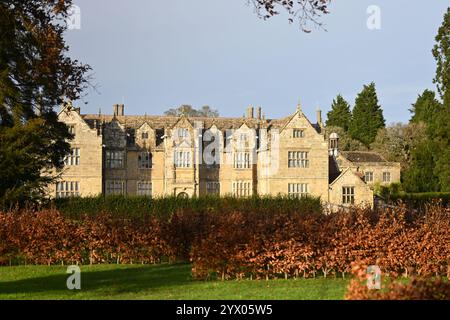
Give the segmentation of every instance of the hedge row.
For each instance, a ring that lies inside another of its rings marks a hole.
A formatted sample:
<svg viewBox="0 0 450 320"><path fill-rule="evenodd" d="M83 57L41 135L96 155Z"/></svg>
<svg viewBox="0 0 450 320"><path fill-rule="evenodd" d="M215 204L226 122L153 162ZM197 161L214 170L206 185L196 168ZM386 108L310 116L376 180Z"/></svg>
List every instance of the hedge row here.
<svg viewBox="0 0 450 320"><path fill-rule="evenodd" d="M85 215L74 219L68 218L56 210L46 210L38 212L25 211L0 214L0 264L79 264L122 263L126 264L139 263L157 263L165 261L187 260L192 238L196 237L201 225L201 215L190 214L186 212L182 214L175 214L166 219L151 217L127 219L104 213L96 215Z"/></svg>
<svg viewBox="0 0 450 320"><path fill-rule="evenodd" d="M277 197L256 197L245 198L227 197L205 196L187 199L172 197L153 198L136 196L112 196L105 196L57 199L52 202L51 207L55 208L66 215L72 218L76 218L86 215L96 215L102 213L108 213L115 216L128 217L137 217L148 216L165 217L181 210L204 211L211 213L256 210L260 208L265 208L269 210L288 212L296 211L305 212L321 212L322 208L319 198L310 197L306 198L290 198L281 196Z"/></svg>
<svg viewBox="0 0 450 320"><path fill-rule="evenodd" d="M416 193L409 193L399 192L401 193L390 194L390 200L395 202L401 201L408 204L410 207L417 208L421 208L425 206L429 203L433 201L440 201L442 205L447 206L450 204L450 192L438 192Z"/></svg>
<svg viewBox="0 0 450 320"><path fill-rule="evenodd" d="M345 300L450 300L450 282L446 279L440 277L434 278L413 277L409 282L401 281L397 279L390 279L386 284L384 280L380 290L372 290L367 287L367 266L363 263L354 263L352 273L356 276L351 281L345 296Z"/></svg>
<svg viewBox="0 0 450 320"><path fill-rule="evenodd" d="M385 274L398 275L404 273L425 276L447 274L450 254L450 210L441 206L431 206L421 215L410 214L404 207L380 212L367 209L357 209L325 215L313 211L299 211L294 208L254 206L239 210L231 210L227 207L212 209L208 207L179 209L174 213L160 216L152 215L125 217L109 213L79 215L74 219L54 209L37 212L27 211L0 213L0 264L31 263L36 264L143 263L157 263L163 261L191 261L193 276L201 279L216 277L224 279L239 278L310 277L320 273L326 276L333 274L345 275L350 272L352 261L364 261L379 265Z"/></svg>
<svg viewBox="0 0 450 320"><path fill-rule="evenodd" d="M351 263L355 261L367 261L371 264L380 266L384 274L389 274L394 276L416 274L423 276L438 275L447 275L450 255L450 210L441 206L428 206L424 214L411 214L403 207L381 211L355 208L346 212L340 212L328 215L286 215L274 213L270 215L262 215L257 212L243 214L238 212L217 216L204 237L197 238L192 247L191 254L194 276L201 278L216 276L223 279L242 278L307 277L314 276L319 272L326 276L333 274L345 275L351 271Z"/></svg>
<svg viewBox="0 0 450 320"><path fill-rule="evenodd" d="M165 260L173 261L177 260L188 261L193 239L203 236L203 225L214 220L214 216L236 211L244 213L264 210L287 214L297 214L301 212L313 212L320 215L321 208L320 201L314 198L292 199L280 197L274 198L251 198L245 199L208 197L188 199L167 198L153 199L142 197L110 197L58 199L54 204L57 208L35 211L30 209L18 210L6 213L0 213L0 264L15 264L30 263L34 264L77 263L83 264L96 263L154 263Z"/></svg>

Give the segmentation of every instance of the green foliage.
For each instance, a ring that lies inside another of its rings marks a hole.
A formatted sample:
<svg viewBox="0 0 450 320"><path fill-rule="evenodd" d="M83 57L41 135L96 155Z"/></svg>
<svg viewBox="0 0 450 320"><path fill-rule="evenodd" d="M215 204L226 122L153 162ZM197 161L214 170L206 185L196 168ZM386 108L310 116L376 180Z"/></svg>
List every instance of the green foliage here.
<svg viewBox="0 0 450 320"><path fill-rule="evenodd" d="M428 123L432 122L434 117L439 110L441 105L439 101L435 98L435 92L427 89L420 95L418 97L416 101L412 106L412 110L411 108L410 111L413 115L410 122L415 123L421 122Z"/></svg>
<svg viewBox="0 0 450 320"><path fill-rule="evenodd" d="M421 192L440 191L439 184L439 180L435 170L436 158L437 153L434 144L430 141L426 140L417 146L412 152L411 165L403 174L403 183L406 191L411 192Z"/></svg>
<svg viewBox="0 0 450 320"><path fill-rule="evenodd" d="M441 26L435 39L436 43L432 51L434 57L437 63L436 73L434 81L437 85L438 91L443 101L445 106L450 107L450 6L446 12Z"/></svg>
<svg viewBox="0 0 450 320"><path fill-rule="evenodd" d="M368 147L375 139L376 136L379 129L385 127L385 122L381 108L378 103L377 93L376 92L375 83L372 82L370 85L365 85L362 91L358 95L355 101L355 106L352 112L352 120L349 128L349 132L353 139L356 139L360 141Z"/></svg>
<svg viewBox="0 0 450 320"><path fill-rule="evenodd" d="M331 126L327 126L326 129L326 138L329 139L329 135L332 133L337 133L339 137L339 149L342 151L365 151L368 149L367 148L364 144L359 141L352 138L349 134L349 133L344 130L345 129L341 127Z"/></svg>
<svg viewBox="0 0 450 320"><path fill-rule="evenodd" d="M64 214L73 218L79 217L85 214L90 215L95 215L106 212L118 216L131 217L148 216L167 217L181 210L206 211L213 213L226 212L255 210L262 208L268 210L288 212L292 211L321 212L321 204L319 199L311 197L303 198L273 197L256 197L247 198L225 197L205 196L194 198L163 197L159 198L112 196L55 199L53 204Z"/></svg>
<svg viewBox="0 0 450 320"><path fill-rule="evenodd" d="M434 170L435 174L438 179L439 191L450 191L450 101L446 104L442 104L434 117L432 122L428 124L429 128L428 133L430 144L434 146L435 152L434 154L435 158L435 166ZM450 38L450 31L449 36Z"/></svg>
<svg viewBox="0 0 450 320"><path fill-rule="evenodd" d="M379 130L374 142L371 145L371 150L375 151L380 154L389 161L400 162L402 170L403 171L408 169L411 163L411 153L414 153L415 148L427 139L426 133L427 127L424 122L421 121L417 123L404 124L400 123L392 124Z"/></svg>
<svg viewBox="0 0 450 320"><path fill-rule="evenodd" d="M410 192L443 191L450 191L450 7L444 17L444 20L440 28L436 37L436 44L433 49L433 54L437 63L435 81L442 103L437 101L433 92L426 90L417 100L412 109L413 115L411 121L416 122L423 121L426 125L426 140L414 148L411 153L412 164L404 174L403 178L405 185L405 189Z"/></svg>
<svg viewBox="0 0 450 320"><path fill-rule="evenodd" d="M348 102L339 94L332 102L332 109L327 113L327 117L326 126L335 126L343 128L345 132L348 130L351 120L351 115L350 106Z"/></svg>
<svg viewBox="0 0 450 320"><path fill-rule="evenodd" d="M67 26L63 22L72 3L71 0L56 1L36 0L5 0L0 3L0 152L0 205L5 206L22 205L26 202L39 200L43 195L43 190L55 177L49 170L62 167L61 159L71 150L67 140L72 138L64 124L58 122L55 108L60 106L65 100L77 100L88 82L84 75L89 70L89 66L83 65L67 56L67 47L63 38Z"/></svg>
<svg viewBox="0 0 450 320"><path fill-rule="evenodd" d="M383 185L379 183L378 183L374 185L374 193L379 196L388 201L402 192L403 192L403 188L401 184L399 183L392 183L388 185Z"/></svg>
<svg viewBox="0 0 450 320"><path fill-rule="evenodd" d="M422 209L434 201L440 201L443 206L448 206L450 203L450 192L430 192L414 193L398 192L390 196L390 201L396 202L400 200L405 203L407 203L410 207L418 209Z"/></svg>
<svg viewBox="0 0 450 320"><path fill-rule="evenodd" d="M440 191L450 191L450 6L446 13L442 24L438 31L436 38L436 44L433 49L433 55L437 61L436 75L434 80L437 85L437 88L443 102L439 112L435 117L434 125L430 129L434 135L434 139L439 149L438 157L436 161L436 173L439 177Z"/></svg>

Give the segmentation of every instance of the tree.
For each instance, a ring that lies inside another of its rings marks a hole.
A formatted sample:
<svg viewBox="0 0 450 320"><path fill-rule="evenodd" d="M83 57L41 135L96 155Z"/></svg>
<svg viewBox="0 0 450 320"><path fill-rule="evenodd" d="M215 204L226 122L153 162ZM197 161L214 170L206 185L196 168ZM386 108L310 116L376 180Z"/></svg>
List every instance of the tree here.
<svg viewBox="0 0 450 320"><path fill-rule="evenodd" d="M403 178L403 185L405 190L409 192L427 192L438 191L440 190L439 183L439 178L436 174L435 168L437 151L432 143L427 140L425 140L415 147L411 155L412 159L410 167L404 171Z"/></svg>
<svg viewBox="0 0 450 320"><path fill-rule="evenodd" d="M426 131L427 127L425 123L421 122L417 123L411 123L407 124L399 123L392 124L384 128L380 128L374 142L370 146L371 150L375 151L380 154L389 161L396 162L400 162L403 170L407 170L411 163L411 154L417 146L427 140Z"/></svg>
<svg viewBox="0 0 450 320"><path fill-rule="evenodd" d="M450 6L446 13L442 24L435 39L436 43L432 51L437 63L436 74L434 80L437 86L438 91L443 102L438 112L434 115L434 120L430 126L430 134L432 134L433 141L437 146L438 153L436 162L435 173L439 178L439 183L441 191L450 191Z"/></svg>
<svg viewBox="0 0 450 320"><path fill-rule="evenodd" d="M329 139L329 135L332 133L337 133L339 137L339 150L344 151L366 151L368 150L366 146L359 141L351 138L349 134L342 127L334 126L327 126L326 129L326 137L328 141Z"/></svg>
<svg viewBox="0 0 450 320"><path fill-rule="evenodd" d="M290 1L282 0L247 0L248 3L252 3L259 17L267 19L279 14L277 7L284 9L289 14L289 22L293 23L296 18L303 31L309 33L310 31L308 27L311 24L321 27L324 25L318 20L323 14L329 14L328 7L331 1L329 0L294 0Z"/></svg>
<svg viewBox="0 0 450 320"><path fill-rule="evenodd" d="M348 102L339 94L332 102L332 109L327 113L327 117L326 126L337 126L342 128L346 131L348 130L351 120L351 115L350 106Z"/></svg>
<svg viewBox="0 0 450 320"><path fill-rule="evenodd" d="M365 85L362 91L358 95L355 101L355 106L352 113L352 120L349 127L349 132L352 138L360 141L368 147L375 139L376 136L379 129L385 127L385 120L383 116L382 110L378 103L378 100L375 85L372 81L370 85Z"/></svg>
<svg viewBox="0 0 450 320"><path fill-rule="evenodd" d="M435 114L439 111L440 107L440 103L435 96L435 92L427 89L419 96L414 104L412 104L412 109L409 110L413 115L409 122L419 123L417 122L431 123Z"/></svg>
<svg viewBox="0 0 450 320"><path fill-rule="evenodd" d="M426 139L412 151L412 161L411 166L404 174L404 183L407 191L450 191L450 74L450 7L444 16L444 20L435 39L436 43L432 51L437 63L435 79L434 78L441 101L436 100L435 93L427 90L418 98L411 111L413 115L410 122L423 122L426 126Z"/></svg>
<svg viewBox="0 0 450 320"><path fill-rule="evenodd" d="M164 112L165 115L170 116L179 116L184 115L190 117L218 117L220 113L216 110L212 109L208 106L204 106L198 110L194 108L190 105L181 105L180 107L176 108L172 108Z"/></svg>
<svg viewBox="0 0 450 320"><path fill-rule="evenodd" d="M51 169L63 167L62 159L71 150L67 140L72 138L66 126L58 121L55 109L68 100L77 100L89 82L85 74L91 68L67 57L68 48L63 38L63 34L67 27L65 22L72 4L72 0L3 0L0 4L0 158L0 205L10 205L18 201L22 202L42 198L42 192L49 183L53 182L56 176Z"/></svg>
<svg viewBox="0 0 450 320"><path fill-rule="evenodd" d="M218 117L219 115L219 114L218 110L212 109L211 110L210 106L204 106L199 110L199 114L203 117Z"/></svg>
<svg viewBox="0 0 450 320"><path fill-rule="evenodd" d="M438 91L445 105L449 107L450 99L450 6L446 13L442 24L439 29L436 38L435 36L436 43L432 51L432 53L437 63L436 74L434 80L437 86Z"/></svg>
<svg viewBox="0 0 450 320"><path fill-rule="evenodd" d="M439 100L437 100L433 91L429 90L425 90L421 95L419 95L411 110L412 114L410 121L410 125L421 125L426 129L421 132L415 132L417 140L415 144L411 146L410 159L410 164L404 168L403 177L404 188L410 192L425 192L445 190L445 173L446 164L442 163L442 159L449 161L445 148L446 143L441 138L444 133L439 131L447 124L441 124L441 119L445 119L445 109Z"/></svg>

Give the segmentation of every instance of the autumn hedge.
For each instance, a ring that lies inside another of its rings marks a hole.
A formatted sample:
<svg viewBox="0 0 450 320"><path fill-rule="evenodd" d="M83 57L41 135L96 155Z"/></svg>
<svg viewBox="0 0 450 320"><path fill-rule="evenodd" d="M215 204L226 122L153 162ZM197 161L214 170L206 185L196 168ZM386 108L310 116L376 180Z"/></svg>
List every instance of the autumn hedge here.
<svg viewBox="0 0 450 320"><path fill-rule="evenodd" d="M77 214L76 218L54 209L36 212L29 210L0 213L0 264L14 264L158 263L162 261L191 261L194 278L255 279L313 277L319 274L326 276L344 276L351 272L351 262L363 260L380 266L384 274L392 275L449 276L450 226L449 209L439 205L427 206L425 213L410 213L403 207L381 211L357 208L326 215L309 208L298 210L287 202L285 206L280 205L264 206L256 200L259 205L238 206L200 207L194 209L188 206L163 215L132 215L128 217L104 212L97 214Z"/></svg>

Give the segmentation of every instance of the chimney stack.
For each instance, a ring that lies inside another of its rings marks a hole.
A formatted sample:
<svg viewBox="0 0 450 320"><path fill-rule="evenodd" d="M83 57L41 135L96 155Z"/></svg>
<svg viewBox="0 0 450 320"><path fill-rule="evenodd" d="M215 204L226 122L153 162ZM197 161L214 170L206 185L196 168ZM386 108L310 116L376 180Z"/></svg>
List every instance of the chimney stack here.
<svg viewBox="0 0 450 320"><path fill-rule="evenodd" d="M257 119L261 119L261 109L262 111L261 107L257 107L256 110L256 117Z"/></svg>
<svg viewBox="0 0 450 320"><path fill-rule="evenodd" d="M318 108L316 112L317 114L317 123L321 126L323 125L322 120L322 114L320 109Z"/></svg>
<svg viewBox="0 0 450 320"><path fill-rule="evenodd" d="M250 105L247 109L247 118L253 118L254 116L254 108L251 106Z"/></svg>
<svg viewBox="0 0 450 320"><path fill-rule="evenodd" d="M116 116L124 116L124 104L114 104L113 109L115 117Z"/></svg>

